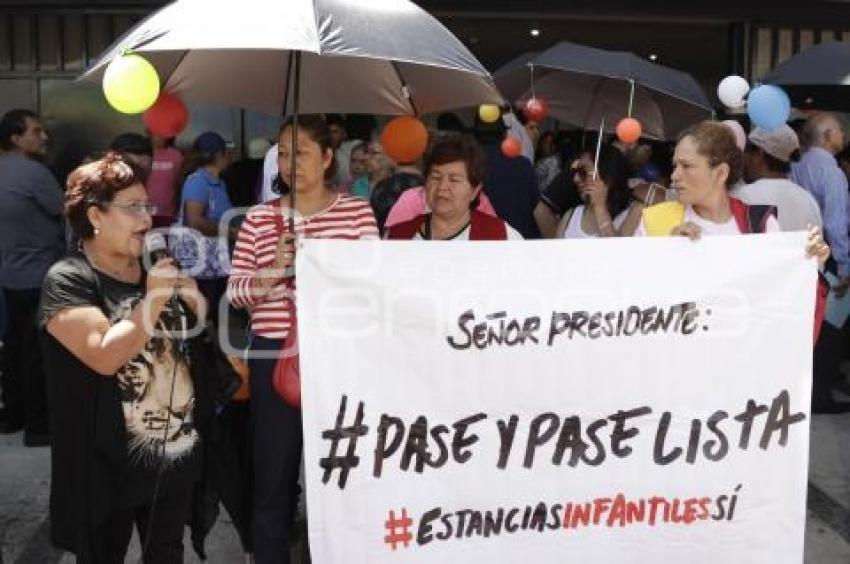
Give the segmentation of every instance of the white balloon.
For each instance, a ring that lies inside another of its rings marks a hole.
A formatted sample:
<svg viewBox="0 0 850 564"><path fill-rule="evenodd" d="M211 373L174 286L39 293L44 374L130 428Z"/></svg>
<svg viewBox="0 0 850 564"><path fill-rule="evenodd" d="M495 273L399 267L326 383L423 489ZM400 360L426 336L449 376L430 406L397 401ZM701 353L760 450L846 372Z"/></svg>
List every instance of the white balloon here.
<svg viewBox="0 0 850 564"><path fill-rule="evenodd" d="M736 75L732 75L723 79L719 84L717 93L719 98L724 105L731 109L743 107L746 104L745 97L750 90L750 86L744 78Z"/></svg>

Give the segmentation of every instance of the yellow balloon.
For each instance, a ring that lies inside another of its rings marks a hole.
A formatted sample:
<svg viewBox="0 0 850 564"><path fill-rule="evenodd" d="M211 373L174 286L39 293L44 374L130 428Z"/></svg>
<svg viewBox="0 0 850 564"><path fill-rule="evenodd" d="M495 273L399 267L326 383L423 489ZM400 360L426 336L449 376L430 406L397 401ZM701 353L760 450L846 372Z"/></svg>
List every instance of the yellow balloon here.
<svg viewBox="0 0 850 564"><path fill-rule="evenodd" d="M482 122L487 123L492 123L498 120L501 115L501 111L499 106L491 104L487 104L479 106L479 116Z"/></svg>
<svg viewBox="0 0 850 564"><path fill-rule="evenodd" d="M144 58L135 54L125 54L117 57L110 62L104 74L102 86L106 99L113 108L122 113L129 114L139 114L151 107L158 98L160 89L160 82L156 69Z"/></svg>

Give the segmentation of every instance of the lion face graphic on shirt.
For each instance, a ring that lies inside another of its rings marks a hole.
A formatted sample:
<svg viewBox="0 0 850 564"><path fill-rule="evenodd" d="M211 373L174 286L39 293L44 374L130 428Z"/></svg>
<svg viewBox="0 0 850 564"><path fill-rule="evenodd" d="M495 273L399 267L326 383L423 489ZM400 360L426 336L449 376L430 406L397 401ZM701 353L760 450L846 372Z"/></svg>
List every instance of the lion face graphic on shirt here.
<svg viewBox="0 0 850 564"><path fill-rule="evenodd" d="M193 422L194 392L187 356L179 349L178 342L162 334L168 332L175 333L180 327L180 312L170 303L163 312L157 324L157 335L148 340L143 351L134 358L116 374L129 441L129 454L132 461L155 465L159 458L161 446L165 438L164 463L173 463L191 452L199 438ZM126 309L127 314L135 304L128 303Z"/></svg>

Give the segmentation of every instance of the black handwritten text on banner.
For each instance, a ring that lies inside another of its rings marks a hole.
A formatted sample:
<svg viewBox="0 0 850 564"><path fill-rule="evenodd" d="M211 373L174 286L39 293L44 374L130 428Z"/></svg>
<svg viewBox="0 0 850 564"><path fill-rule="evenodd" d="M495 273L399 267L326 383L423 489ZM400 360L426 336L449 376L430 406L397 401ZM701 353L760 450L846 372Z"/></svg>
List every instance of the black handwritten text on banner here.
<svg viewBox="0 0 850 564"><path fill-rule="evenodd" d="M315 561L333 563L560 562L573 557L587 563L675 561L797 564L802 560L815 269L803 255L804 235L682 240L562 241L470 244L306 242L297 262L305 444L311 548Z"/></svg>

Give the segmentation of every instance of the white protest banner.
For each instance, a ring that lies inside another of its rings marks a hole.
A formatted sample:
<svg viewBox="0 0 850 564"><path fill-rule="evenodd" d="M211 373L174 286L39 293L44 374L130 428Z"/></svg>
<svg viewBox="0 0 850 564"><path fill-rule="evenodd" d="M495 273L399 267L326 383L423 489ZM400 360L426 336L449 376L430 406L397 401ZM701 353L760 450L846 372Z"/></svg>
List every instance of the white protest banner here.
<svg viewBox="0 0 850 564"><path fill-rule="evenodd" d="M529 562L743 564L800 564L803 554L816 268L804 255L804 233L763 236L715 237L692 242L683 238L479 243L306 241L298 256L298 298L309 532L313 561L322 564L464 563Z"/></svg>

